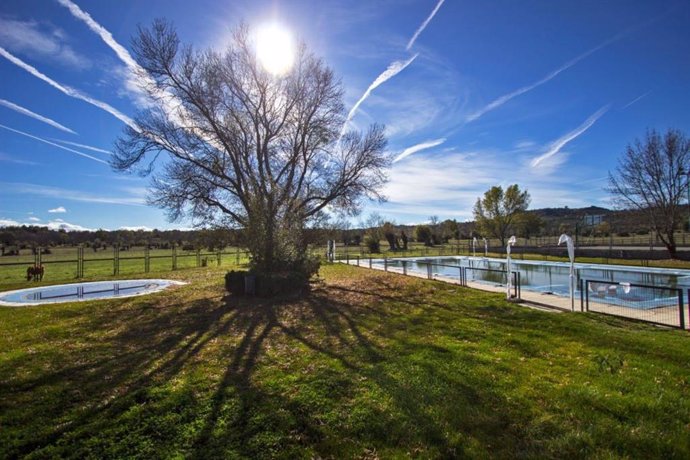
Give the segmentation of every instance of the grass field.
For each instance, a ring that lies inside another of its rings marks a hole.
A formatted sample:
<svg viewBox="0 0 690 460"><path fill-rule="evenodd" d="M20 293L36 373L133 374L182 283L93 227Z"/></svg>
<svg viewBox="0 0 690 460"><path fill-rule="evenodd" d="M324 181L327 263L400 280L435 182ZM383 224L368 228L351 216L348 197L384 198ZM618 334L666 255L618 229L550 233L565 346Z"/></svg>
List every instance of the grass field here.
<svg viewBox="0 0 690 460"><path fill-rule="evenodd" d="M687 332L667 330L589 314L548 313L506 303L503 296L435 282L338 265L322 266L321 277L306 298L275 301L227 298L222 285L223 268L211 267L158 275L190 281L189 285L140 298L0 309L0 457L145 458L178 457L237 458L453 458L690 458L690 337Z"/></svg>
<svg viewBox="0 0 690 460"><path fill-rule="evenodd" d="M43 254L41 258L45 269L44 284L77 280L77 247L59 247L51 249L51 254ZM26 279L26 268L34 263L34 257L29 250L25 250L18 256L5 256L0 261L0 284L5 288L11 285L21 285ZM115 255L112 249L95 251L84 249L83 276L85 280L114 276L115 269L114 264ZM142 248L136 248L131 250L119 252L119 276L126 276L146 273L146 251ZM171 271L173 264L173 252L169 249L153 249L148 252L150 273L165 271ZM220 255L220 267L228 267L247 262L248 256L245 250L236 248L225 248ZM198 263L196 251L177 250L174 257L177 269L196 268ZM201 251L199 262L212 266L218 266L218 252Z"/></svg>

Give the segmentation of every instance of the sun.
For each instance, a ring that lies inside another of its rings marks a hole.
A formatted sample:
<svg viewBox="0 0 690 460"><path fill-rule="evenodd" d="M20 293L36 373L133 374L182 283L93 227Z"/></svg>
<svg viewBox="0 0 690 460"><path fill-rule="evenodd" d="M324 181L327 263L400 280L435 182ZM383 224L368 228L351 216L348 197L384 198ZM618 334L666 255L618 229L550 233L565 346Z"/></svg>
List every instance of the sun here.
<svg viewBox="0 0 690 460"><path fill-rule="evenodd" d="M256 55L259 61L266 71L277 76L283 75L291 69L295 56L295 49L292 35L289 30L276 23L270 23L260 26L256 31Z"/></svg>

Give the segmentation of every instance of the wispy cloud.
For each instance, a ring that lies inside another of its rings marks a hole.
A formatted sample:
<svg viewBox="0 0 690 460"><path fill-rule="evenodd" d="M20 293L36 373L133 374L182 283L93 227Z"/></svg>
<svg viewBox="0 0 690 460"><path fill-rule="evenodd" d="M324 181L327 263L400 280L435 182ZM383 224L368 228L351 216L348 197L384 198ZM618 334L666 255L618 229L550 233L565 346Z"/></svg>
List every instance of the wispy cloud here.
<svg viewBox="0 0 690 460"><path fill-rule="evenodd" d="M406 51L410 49L419 36L425 29L441 7L445 0L439 0L437 4L425 21L421 25L415 32L411 39L409 41L406 47Z"/></svg>
<svg viewBox="0 0 690 460"><path fill-rule="evenodd" d="M475 121L487 113L498 108L514 98L533 90L538 87L548 82L560 74L597 51L615 42L623 37L626 33L621 33L611 38L581 54L573 59L567 62L560 67L549 73L541 79L529 85L517 89L496 99L477 111L469 115L466 119L467 122Z"/></svg>
<svg viewBox="0 0 690 460"><path fill-rule="evenodd" d="M29 223L21 222L11 219L0 219L0 227L12 227L27 226L44 227L53 230L78 231L92 231L92 229L76 224L66 222L60 219L56 219L45 223L37 223L41 219L33 218L29 218Z"/></svg>
<svg viewBox="0 0 690 460"><path fill-rule="evenodd" d="M351 109L343 126L343 131L354 116L360 105L369 97L373 90L390 79L398 74L413 62L417 58L418 54L412 55L412 57L405 61L395 61L389 65L385 71L384 71L372 82L364 93Z"/></svg>
<svg viewBox="0 0 690 460"><path fill-rule="evenodd" d="M555 155L567 144L581 135L586 131L602 116L609 110L610 106L608 105L601 108L592 115L582 124L577 128L551 143L547 151L541 155L533 159L530 164L534 169L544 162Z"/></svg>
<svg viewBox="0 0 690 460"><path fill-rule="evenodd" d="M23 225L19 222L11 219L0 219L0 227L12 227L19 226Z"/></svg>
<svg viewBox="0 0 690 460"><path fill-rule="evenodd" d="M428 149L442 144L447 140L444 138L434 140L426 141L407 148L395 158L392 162L395 163L411 155L420 151Z"/></svg>
<svg viewBox="0 0 690 460"><path fill-rule="evenodd" d="M81 100L97 107L109 113L134 129L137 129L136 125L132 119L108 104L102 101L93 98L76 89L66 85L61 84L42 73L32 66L13 55L4 48L0 46L0 56L4 57L14 64L28 72L32 75L42 80L63 93L71 97Z"/></svg>
<svg viewBox="0 0 690 460"><path fill-rule="evenodd" d="M76 135L78 133L51 119L38 114L18 105L4 99L0 99L0 104L12 110L40 121L63 131Z"/></svg>
<svg viewBox="0 0 690 460"><path fill-rule="evenodd" d="M73 231L93 231L94 229L81 226L81 225L70 223L57 219L58 220L51 221L44 225L41 225L46 227L51 230L63 230L68 232Z"/></svg>
<svg viewBox="0 0 690 460"><path fill-rule="evenodd" d="M104 153L110 155L114 154L112 152L101 148L95 147L89 145L58 139L51 139L62 144L70 145L72 146L81 148L97 152Z"/></svg>
<svg viewBox="0 0 690 460"><path fill-rule="evenodd" d="M120 229L118 230L133 231L152 231L153 229L149 227L145 226L123 226L118 228Z"/></svg>
<svg viewBox="0 0 690 460"><path fill-rule="evenodd" d="M0 45L17 53L22 53L30 56L52 61L77 70L87 69L92 66L90 60L74 51L68 44L64 43L65 36L64 32L45 23L40 24L35 21L23 21L0 17Z"/></svg>
<svg viewBox="0 0 690 460"><path fill-rule="evenodd" d="M12 163L31 166L35 166L39 165L39 163L31 161L20 159L14 157L1 152L0 153L0 162L3 162Z"/></svg>
<svg viewBox="0 0 690 460"><path fill-rule="evenodd" d="M651 89L650 91L648 91L635 98L620 109L623 110L628 108L631 106L647 96L651 93Z"/></svg>
<svg viewBox="0 0 690 460"><path fill-rule="evenodd" d="M65 207L61 206L59 206L59 207L48 210L48 213L66 213L67 211Z"/></svg>
<svg viewBox="0 0 690 460"><path fill-rule="evenodd" d="M31 138L55 147L74 153L78 155L92 160L101 163L106 164L109 164L105 161L82 152L57 144L37 136L0 124L0 128Z"/></svg>
<svg viewBox="0 0 690 460"><path fill-rule="evenodd" d="M123 196L119 197L98 195L87 192L48 186L42 184L7 182L0 182L0 188L5 194L10 193L40 196L63 200L102 204L112 204L138 206L145 206L146 202L145 197L139 196Z"/></svg>
<svg viewBox="0 0 690 460"><path fill-rule="evenodd" d="M594 202L604 193L600 188L585 192L581 191L581 180L591 177L591 170L585 167L574 167L567 176L561 174L545 175L531 167L526 151L512 148L507 150L488 148L466 151L450 148L443 148L443 160L439 161L438 156L424 155L414 155L394 165L390 173L390 180L384 188L384 194L390 199L386 203L368 205L366 212L376 211L385 216L401 221L421 221L430 215L438 215L442 218L457 218L463 220L473 220L472 209L477 199L490 187L496 185L506 186L518 181L521 189L527 189L532 197L532 208L569 206L574 207L587 206Z"/></svg>

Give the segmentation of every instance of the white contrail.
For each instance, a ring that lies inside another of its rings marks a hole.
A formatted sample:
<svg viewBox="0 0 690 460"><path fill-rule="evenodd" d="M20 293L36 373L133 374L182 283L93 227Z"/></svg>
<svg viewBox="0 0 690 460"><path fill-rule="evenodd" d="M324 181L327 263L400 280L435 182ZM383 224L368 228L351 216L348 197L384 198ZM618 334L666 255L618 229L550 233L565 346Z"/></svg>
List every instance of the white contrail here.
<svg viewBox="0 0 690 460"><path fill-rule="evenodd" d="M476 120L488 112L493 110L501 106L510 100L518 96L528 92L548 82L564 71L568 69L595 52L622 38L626 33L621 33L611 38L571 60L567 62L557 69L547 74L546 76L534 83L520 88L512 92L502 96L496 99L481 109L467 117L466 121L471 122Z"/></svg>
<svg viewBox="0 0 690 460"><path fill-rule="evenodd" d="M89 145L72 142L59 139L51 139L53 140L60 143L70 145L81 148L97 152L104 153L109 155L113 155L114 154L110 151L96 147L91 146Z"/></svg>
<svg viewBox="0 0 690 460"><path fill-rule="evenodd" d="M395 158L392 162L394 163L399 161L413 154L423 150L437 146L445 142L447 140L444 138L434 140L426 141L407 148Z"/></svg>
<svg viewBox="0 0 690 460"><path fill-rule="evenodd" d="M143 85L153 85L153 80L136 61L131 55L126 48L116 41L112 34L104 27L90 16L90 14L84 11L77 5L70 0L57 0L59 4L67 8L72 15L77 19L85 23L89 29L98 35L105 43L109 47L113 50L118 57L129 69L128 88L136 92L146 99L146 93Z"/></svg>
<svg viewBox="0 0 690 460"><path fill-rule="evenodd" d="M184 120L187 116L187 111L176 96L169 91L157 88L154 80L136 61L124 46L117 42L111 33L77 5L70 0L56 0L63 6L67 8L74 17L82 21L110 47L127 67L129 71L127 83L127 88L137 93L146 105L153 100L159 101L162 105L168 119L179 127L194 133L216 148L222 148L219 144L192 127L188 127ZM168 142L153 134L148 134L151 138L167 147Z"/></svg>
<svg viewBox="0 0 690 460"><path fill-rule="evenodd" d="M651 90L637 97L627 104L620 109L623 110L631 106L639 101L651 93Z"/></svg>
<svg viewBox="0 0 690 460"><path fill-rule="evenodd" d="M406 61L395 61L389 65L387 69L380 74L370 85L358 101L357 101L348 114L347 118L342 128L341 137L346 127L354 116L359 107L369 96L373 90L385 82L399 73L415 60L418 54L416 54Z"/></svg>
<svg viewBox="0 0 690 460"><path fill-rule="evenodd" d="M77 135L76 132L53 120L49 118L43 116L23 107L13 103L4 99L0 99L0 104L12 110L40 121L63 131L73 134Z"/></svg>
<svg viewBox="0 0 690 460"><path fill-rule="evenodd" d="M120 59L132 70L138 70L139 66L126 49L115 40L111 33L97 22L87 13L80 9L81 8L70 0L57 0L60 4L68 9L72 15L84 22L93 31L98 34L107 45L112 49L113 49Z"/></svg>
<svg viewBox="0 0 690 460"><path fill-rule="evenodd" d="M8 127L4 125L0 124L0 128L2 128L16 133L39 141L53 146L76 154L81 156L107 165L109 163L105 161L84 153L52 142L25 132Z"/></svg>
<svg viewBox="0 0 690 460"><path fill-rule="evenodd" d="M574 130L566 134L552 143L546 152L538 157L534 158L530 163L532 167L537 167L541 163L559 152L566 144L575 139L587 130L603 115L610 109L610 104L601 108L587 119L584 123Z"/></svg>
<svg viewBox="0 0 690 460"><path fill-rule="evenodd" d="M0 56L4 57L14 64L40 79L67 95L74 98L82 100L99 108L109 113L134 129L138 129L133 120L129 117L103 101L98 100L91 97L74 88L61 84L50 78L33 67L10 53L2 47L0 47Z"/></svg>
<svg viewBox="0 0 690 460"><path fill-rule="evenodd" d="M408 50L411 48L418 37L424 30L436 14L444 2L446 0L439 0L439 1L431 13L427 18L417 30L409 41L405 49Z"/></svg>

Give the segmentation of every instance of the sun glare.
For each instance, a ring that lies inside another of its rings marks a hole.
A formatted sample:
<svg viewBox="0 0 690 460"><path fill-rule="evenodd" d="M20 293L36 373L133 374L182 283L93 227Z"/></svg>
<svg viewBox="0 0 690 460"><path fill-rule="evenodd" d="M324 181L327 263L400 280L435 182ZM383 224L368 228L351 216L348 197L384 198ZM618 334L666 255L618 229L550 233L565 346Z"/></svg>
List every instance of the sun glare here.
<svg viewBox="0 0 690 460"><path fill-rule="evenodd" d="M282 75L288 72L292 66L295 55L293 40L291 33L287 29L277 24L273 23L264 25L258 28L256 32L256 54L259 61L266 70L274 75Z"/></svg>

